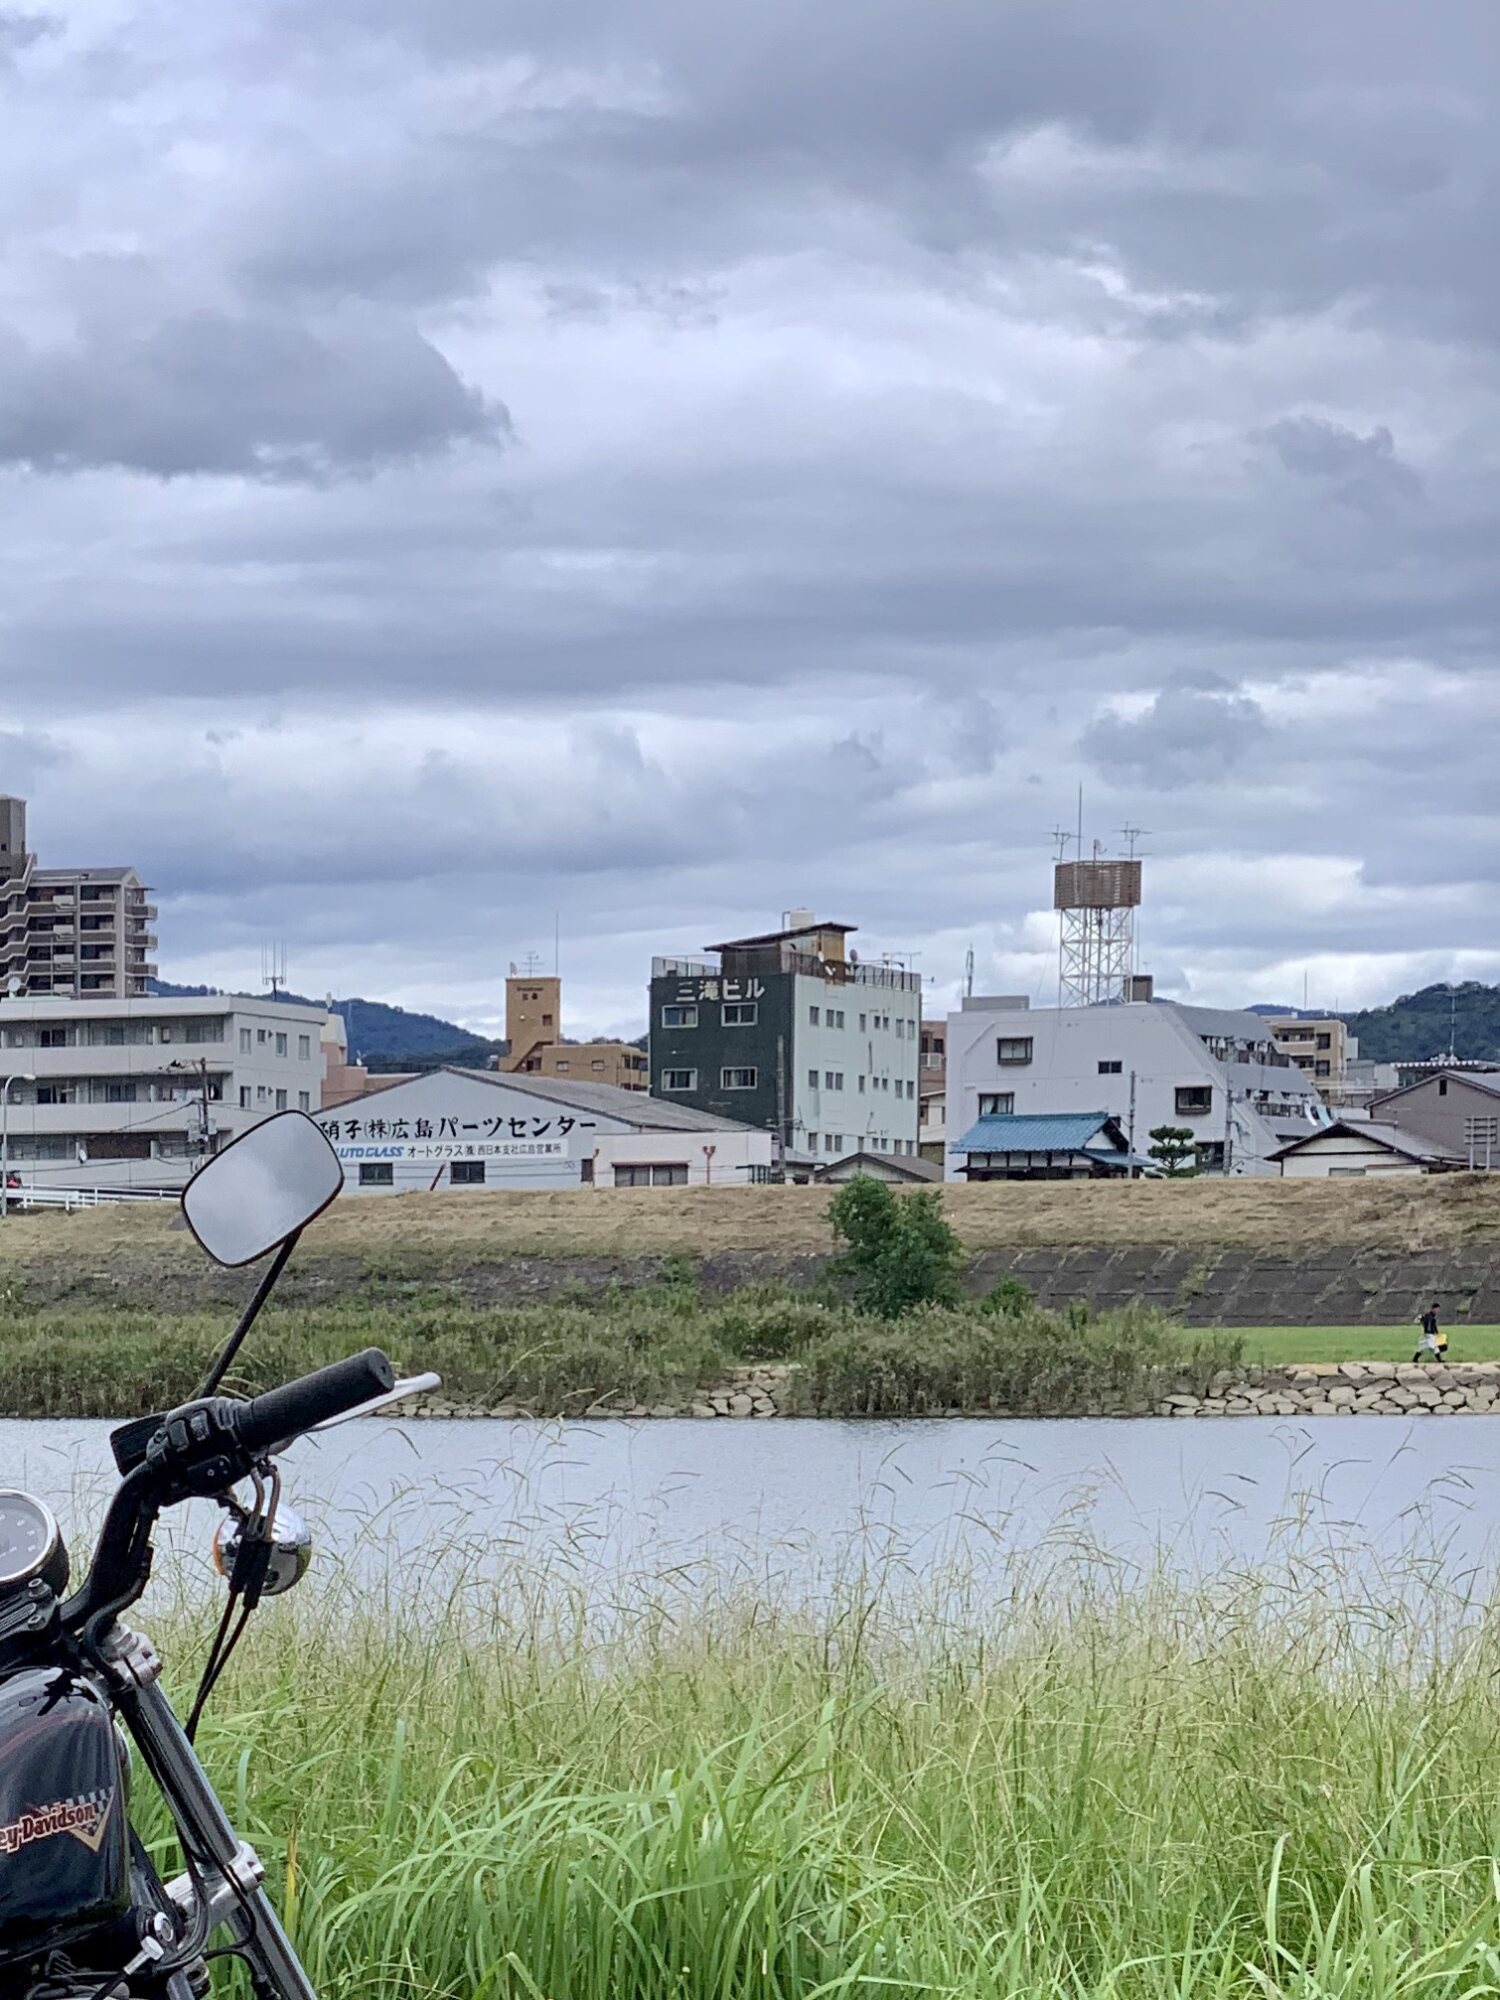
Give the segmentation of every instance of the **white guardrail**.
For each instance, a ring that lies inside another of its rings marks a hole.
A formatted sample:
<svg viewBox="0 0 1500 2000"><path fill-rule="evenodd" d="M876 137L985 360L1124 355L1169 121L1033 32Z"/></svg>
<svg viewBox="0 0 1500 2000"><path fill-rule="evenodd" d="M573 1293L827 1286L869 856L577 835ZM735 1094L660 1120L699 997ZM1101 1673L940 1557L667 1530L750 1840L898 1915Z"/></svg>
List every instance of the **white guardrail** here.
<svg viewBox="0 0 1500 2000"><path fill-rule="evenodd" d="M24 1187L7 1190L8 1207L15 1212L47 1208L69 1211L126 1203L158 1202L176 1202L180 1191L160 1189L118 1188L55 1188L39 1189Z"/></svg>

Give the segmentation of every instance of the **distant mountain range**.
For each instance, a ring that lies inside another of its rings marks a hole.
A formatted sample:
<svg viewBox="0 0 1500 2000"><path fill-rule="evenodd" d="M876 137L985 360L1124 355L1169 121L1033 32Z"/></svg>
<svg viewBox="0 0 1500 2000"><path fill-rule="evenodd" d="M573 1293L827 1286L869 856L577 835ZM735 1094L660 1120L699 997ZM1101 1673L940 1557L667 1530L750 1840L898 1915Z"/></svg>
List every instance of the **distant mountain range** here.
<svg viewBox="0 0 1500 2000"><path fill-rule="evenodd" d="M1388 1005L1346 1014L1349 1031L1358 1037L1361 1058L1385 1062L1424 1060L1453 1051L1459 1057L1500 1061L1500 987L1470 981L1455 985L1435 984L1401 997Z"/></svg>
<svg viewBox="0 0 1500 2000"><path fill-rule="evenodd" d="M506 1043L478 1036L458 1025L435 1016L360 998L333 1000L330 1008L344 1019L351 1059L363 1063L373 1072L437 1069L447 1064L482 1068L506 1049ZM166 997L212 997L223 989L153 980L151 990ZM328 1007L329 1001L283 992L282 1002Z"/></svg>

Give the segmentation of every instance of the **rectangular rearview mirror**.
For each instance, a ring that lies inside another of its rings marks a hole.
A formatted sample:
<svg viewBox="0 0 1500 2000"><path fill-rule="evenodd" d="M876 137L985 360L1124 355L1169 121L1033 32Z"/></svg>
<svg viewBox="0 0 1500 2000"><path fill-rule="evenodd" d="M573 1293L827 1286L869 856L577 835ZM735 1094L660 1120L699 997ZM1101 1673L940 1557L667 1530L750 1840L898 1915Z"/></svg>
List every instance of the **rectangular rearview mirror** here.
<svg viewBox="0 0 1500 2000"><path fill-rule="evenodd" d="M251 1263L278 1247L323 1212L339 1194L344 1177L337 1155L320 1127L303 1112L289 1111L272 1116L230 1144L197 1172L182 1194L182 1212L201 1247L222 1266L236 1267Z"/></svg>

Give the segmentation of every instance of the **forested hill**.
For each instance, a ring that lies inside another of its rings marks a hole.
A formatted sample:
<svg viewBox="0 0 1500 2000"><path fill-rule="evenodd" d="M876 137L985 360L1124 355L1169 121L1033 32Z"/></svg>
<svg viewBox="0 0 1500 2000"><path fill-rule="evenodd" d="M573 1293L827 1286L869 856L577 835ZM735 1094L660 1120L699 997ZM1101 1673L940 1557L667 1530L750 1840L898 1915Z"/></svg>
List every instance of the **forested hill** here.
<svg viewBox="0 0 1500 2000"><path fill-rule="evenodd" d="M483 1068L504 1046L440 1018L361 998L333 1000L331 1006L345 1021L351 1056L375 1071L435 1068L447 1063ZM209 997L218 989L155 980L152 991L171 997ZM330 1003L287 992L281 996L288 1003L323 1006Z"/></svg>
<svg viewBox="0 0 1500 2000"><path fill-rule="evenodd" d="M1500 987L1468 981L1457 985L1433 985L1400 997L1388 1005L1347 1014L1349 1031L1358 1038L1360 1058L1384 1062L1427 1059L1448 1053L1450 1045L1458 1057L1500 1060Z"/></svg>

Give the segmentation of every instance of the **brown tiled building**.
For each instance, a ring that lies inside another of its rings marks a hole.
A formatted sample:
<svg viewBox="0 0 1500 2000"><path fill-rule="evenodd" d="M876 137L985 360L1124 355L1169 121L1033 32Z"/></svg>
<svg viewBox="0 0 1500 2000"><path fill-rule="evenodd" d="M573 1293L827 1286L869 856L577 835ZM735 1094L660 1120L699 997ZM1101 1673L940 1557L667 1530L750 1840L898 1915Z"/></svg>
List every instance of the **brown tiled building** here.
<svg viewBox="0 0 1500 2000"><path fill-rule="evenodd" d="M500 1071L612 1086L645 1093L649 1090L649 1062L645 1053L632 1045L615 1041L565 1042L561 1035L561 983L559 977L512 973L506 984L506 1039L509 1052L498 1061Z"/></svg>

